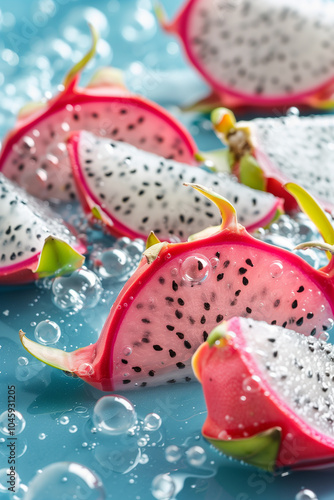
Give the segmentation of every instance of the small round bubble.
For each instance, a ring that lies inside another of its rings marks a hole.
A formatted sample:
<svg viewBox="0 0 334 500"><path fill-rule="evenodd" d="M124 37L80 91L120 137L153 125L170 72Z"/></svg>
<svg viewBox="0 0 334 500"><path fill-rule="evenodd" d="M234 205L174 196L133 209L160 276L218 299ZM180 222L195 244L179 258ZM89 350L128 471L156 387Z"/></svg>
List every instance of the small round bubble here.
<svg viewBox="0 0 334 500"><path fill-rule="evenodd" d="M249 393L253 393L259 391L260 387L260 384L261 378L255 375L254 376L248 377L244 379L242 386L244 391Z"/></svg>
<svg viewBox="0 0 334 500"><path fill-rule="evenodd" d="M3 435L10 436L13 430L14 435L18 435L25 429L26 423L25 419L19 411L15 410L14 412L10 413L11 421L15 422L14 423L14 428L8 418L8 411L4 411L0 416L0 431Z"/></svg>
<svg viewBox="0 0 334 500"><path fill-rule="evenodd" d="M143 429L149 431L155 431L159 429L161 425L162 421L160 416L155 413L151 413L145 416L143 423Z"/></svg>
<svg viewBox="0 0 334 500"><path fill-rule="evenodd" d="M152 484L151 491L154 498L158 500L167 500L171 499L174 495L176 487L174 482L170 475L166 474L159 474L153 479Z"/></svg>
<svg viewBox="0 0 334 500"><path fill-rule="evenodd" d="M80 365L77 372L79 376L83 377L87 376L91 376L94 374L94 370L93 366L89 363L84 363Z"/></svg>
<svg viewBox="0 0 334 500"><path fill-rule="evenodd" d="M133 404L127 399L118 395L111 395L109 396L105 396L99 399L94 408L93 415L93 422L97 429L104 434L115 435L124 434L136 424L137 418Z"/></svg>
<svg viewBox="0 0 334 500"><path fill-rule="evenodd" d="M59 421L61 425L67 425L69 422L69 417L67 416L64 416L60 417Z"/></svg>
<svg viewBox="0 0 334 500"><path fill-rule="evenodd" d="M42 321L36 326L34 334L37 341L44 345L49 345L54 344L60 339L61 335L61 330L58 324L53 321L47 320Z"/></svg>
<svg viewBox="0 0 334 500"><path fill-rule="evenodd" d="M180 459L182 455L182 451L181 450L178 446L174 445L171 445L167 447L165 451L165 457L168 462L172 463L176 462Z"/></svg>
<svg viewBox="0 0 334 500"><path fill-rule="evenodd" d="M302 490L296 494L295 500L318 500L318 498L316 494L311 490L307 489L304 489Z"/></svg>
<svg viewBox="0 0 334 500"><path fill-rule="evenodd" d="M180 271L183 280L185 284L192 286L196 284L199 284L205 281L209 275L209 273L211 266L210 262L203 256L189 256L182 262Z"/></svg>
<svg viewBox="0 0 334 500"><path fill-rule="evenodd" d="M272 278L278 278L282 276L283 274L284 269L283 264L281 261L275 261L269 266L270 272L270 274Z"/></svg>
<svg viewBox="0 0 334 500"><path fill-rule="evenodd" d="M18 362L19 366L24 366L28 365L29 362L27 358L22 356L21 355L18 359Z"/></svg>
<svg viewBox="0 0 334 500"><path fill-rule="evenodd" d="M193 466L196 467L203 465L206 460L206 456L205 452L203 448L199 446L194 446L190 448L189 448L186 453L188 463Z"/></svg>

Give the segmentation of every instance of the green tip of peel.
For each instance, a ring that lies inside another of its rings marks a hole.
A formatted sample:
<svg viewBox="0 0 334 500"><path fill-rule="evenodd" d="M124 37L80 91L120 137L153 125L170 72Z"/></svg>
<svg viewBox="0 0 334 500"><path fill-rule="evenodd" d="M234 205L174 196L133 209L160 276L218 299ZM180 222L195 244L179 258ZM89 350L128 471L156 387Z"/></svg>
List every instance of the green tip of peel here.
<svg viewBox="0 0 334 500"><path fill-rule="evenodd" d="M311 194L299 185L291 182L284 185L285 188L296 200L301 209L310 219L314 223L327 245L334 245L334 229L321 206L319 204L311 195ZM331 259L332 255L327 253L328 258Z"/></svg>
<svg viewBox="0 0 334 500"><path fill-rule="evenodd" d="M60 350L61 349L52 348L48 346L40 344L27 338L24 332L21 329L19 332L20 340L24 348L32 355L39 360L48 365L53 367L64 371L71 372L70 366L71 358L71 353Z"/></svg>
<svg viewBox="0 0 334 500"><path fill-rule="evenodd" d="M266 182L265 177L261 168L259 164L255 158L250 154L245 154L240 161L240 170L239 172L240 182L254 189L265 191L266 186Z"/></svg>
<svg viewBox="0 0 334 500"><path fill-rule="evenodd" d="M234 113L230 110L226 108L220 107L213 110L210 116L214 129L218 132L224 134L222 135L227 136L229 132L235 128L236 123L236 119Z"/></svg>
<svg viewBox="0 0 334 500"><path fill-rule="evenodd" d="M92 40L92 44L90 49L79 62L74 65L70 70L65 77L63 84L66 89L71 83L78 73L80 73L82 70L94 56L96 52L96 49L99 38L98 32L93 25L89 23L89 27L91 32Z"/></svg>
<svg viewBox="0 0 334 500"><path fill-rule="evenodd" d="M124 72L120 69L112 67L104 67L97 70L94 74L89 83L86 87L111 87L126 88L124 78Z"/></svg>
<svg viewBox="0 0 334 500"><path fill-rule="evenodd" d="M233 158L231 158L231 153L227 147L223 149L219 149L210 151L201 152L203 151L198 151L195 155L195 159L200 162L204 162L207 166L212 167L214 171L226 173L231 173L231 168L234 163Z"/></svg>
<svg viewBox="0 0 334 500"><path fill-rule="evenodd" d="M280 427L274 427L247 438L225 440L215 439L202 433L203 435L213 446L226 455L236 459L241 460L249 464L263 469L270 472L275 472L276 466L277 458L281 442L282 431Z"/></svg>
<svg viewBox="0 0 334 500"><path fill-rule="evenodd" d="M146 244L146 250L155 245L159 243L161 243L159 239L155 234L153 231L151 231L147 239Z"/></svg>
<svg viewBox="0 0 334 500"><path fill-rule="evenodd" d="M85 257L72 248L69 244L60 239L50 236L46 238L39 260L38 265L35 271L39 278L56 275L57 276L68 274L81 267L85 261Z"/></svg>

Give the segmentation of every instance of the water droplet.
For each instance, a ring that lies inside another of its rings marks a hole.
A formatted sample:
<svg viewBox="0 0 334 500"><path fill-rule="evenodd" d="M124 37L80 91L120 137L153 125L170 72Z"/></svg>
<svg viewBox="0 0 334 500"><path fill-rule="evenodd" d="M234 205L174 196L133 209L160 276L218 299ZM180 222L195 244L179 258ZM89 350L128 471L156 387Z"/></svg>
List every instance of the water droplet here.
<svg viewBox="0 0 334 500"><path fill-rule="evenodd" d="M8 411L4 411L0 416L0 432L7 436L11 435L12 430L14 433L14 435L18 435L25 429L26 423L25 419L20 412L15 410L14 412L9 413Z"/></svg>
<svg viewBox="0 0 334 500"><path fill-rule="evenodd" d="M131 347L129 346L125 346L123 349L123 353L126 357L127 356L131 355L132 351Z"/></svg>
<svg viewBox="0 0 334 500"><path fill-rule="evenodd" d="M83 308L94 308L98 303L102 293L102 288L101 283L97 275L93 272L85 268L74 271L69 277L59 277L54 280L52 287L54 303L61 309L72 309L77 312Z"/></svg>
<svg viewBox="0 0 334 500"><path fill-rule="evenodd" d="M160 416L158 414L154 413L150 413L144 418L143 425L143 429L149 431L155 431L159 429L161 425L162 421Z"/></svg>
<svg viewBox="0 0 334 500"><path fill-rule="evenodd" d="M40 441L41 440L44 440L46 438L46 434L44 433L40 433L38 437Z"/></svg>
<svg viewBox="0 0 334 500"><path fill-rule="evenodd" d="M254 375L245 379L244 380L242 386L244 391L247 392L251 393L259 391L260 387L260 385L259 385L261 381L260 377Z"/></svg>
<svg viewBox="0 0 334 500"><path fill-rule="evenodd" d="M113 279L119 281L125 280L128 276L132 266L130 261L129 254L124 250L120 248L112 248L102 251L98 251L92 254L91 259L94 265L94 269L99 275L103 279Z"/></svg>
<svg viewBox="0 0 334 500"><path fill-rule="evenodd" d="M155 499L160 500L168 500L172 498L175 492L175 484L172 478L167 474L159 474L153 479L152 483L151 492Z"/></svg>
<svg viewBox="0 0 334 500"><path fill-rule="evenodd" d="M298 108L294 106L293 106L289 108L288 109L286 113L287 116L297 116L297 118L300 114L300 112Z"/></svg>
<svg viewBox="0 0 334 500"><path fill-rule="evenodd" d="M105 396L99 399L94 408L93 419L94 424L100 432L112 435L116 435L125 433L136 424L137 417L133 404L127 399L118 395L111 395L109 396Z"/></svg>
<svg viewBox="0 0 334 500"><path fill-rule="evenodd" d="M85 500L104 500L106 497L103 485L99 477L92 470L85 466L77 463L64 461L51 464L46 467L39 473L37 473L29 484L29 488L25 496L25 500L45 500L45 498L85 498Z"/></svg>
<svg viewBox="0 0 334 500"><path fill-rule="evenodd" d="M60 417L59 421L61 425L67 425L69 422L69 417L67 416L64 416Z"/></svg>
<svg viewBox="0 0 334 500"><path fill-rule="evenodd" d="M186 453L188 463L192 466L197 467L203 465L206 460L206 454L203 448L199 446L194 446L190 448L189 448Z"/></svg>
<svg viewBox="0 0 334 500"><path fill-rule="evenodd" d="M283 263L280 261L275 261L270 265L269 270L270 268L270 274L272 278L278 278L282 276L283 272Z"/></svg>
<svg viewBox="0 0 334 500"><path fill-rule="evenodd" d="M208 260L203 256L197 255L199 256L190 256L185 259L181 265L181 274L183 281L187 284L191 286L202 283L208 277L211 266Z"/></svg>
<svg viewBox="0 0 334 500"><path fill-rule="evenodd" d="M76 433L78 429L76 425L73 425L69 427L69 432L73 434L74 433Z"/></svg>
<svg viewBox="0 0 334 500"><path fill-rule="evenodd" d="M227 432L226 430L221 430L223 431L220 431L218 435L218 439L224 440L228 440L232 438L231 437Z"/></svg>
<svg viewBox="0 0 334 500"><path fill-rule="evenodd" d="M137 443L139 447L143 447L146 446L148 441L147 440L145 437L142 437L138 439L137 442Z"/></svg>
<svg viewBox="0 0 334 500"><path fill-rule="evenodd" d="M325 331L324 331L319 335L319 339L325 342L327 342L329 338L329 333Z"/></svg>
<svg viewBox="0 0 334 500"><path fill-rule="evenodd" d="M172 463L176 462L180 459L182 455L182 451L181 450L178 446L174 445L171 445L167 447L165 451L165 457L168 462Z"/></svg>
<svg viewBox="0 0 334 500"><path fill-rule="evenodd" d="M42 344L45 345L55 344L61 337L61 332L60 328L57 323L49 320L46 320L41 322L36 326L34 334L37 341Z"/></svg>
<svg viewBox="0 0 334 500"><path fill-rule="evenodd" d="M140 464L147 464L149 462L149 458L147 454L143 453L141 456L140 460L139 461Z"/></svg>
<svg viewBox="0 0 334 500"><path fill-rule="evenodd" d="M295 500L318 500L318 498L316 494L311 490L307 489L304 489L302 490L296 494Z"/></svg>
<svg viewBox="0 0 334 500"><path fill-rule="evenodd" d="M210 263L212 267L212 269L216 269L216 268L219 263L219 259L215 257L214 257L210 259Z"/></svg>
<svg viewBox="0 0 334 500"><path fill-rule="evenodd" d="M86 377L90 376L94 374L94 369L92 365L88 363L84 363L80 365L77 372L80 377Z"/></svg>
<svg viewBox="0 0 334 500"><path fill-rule="evenodd" d="M18 363L20 366L24 366L28 365L29 362L27 358L22 356L21 355L18 359Z"/></svg>

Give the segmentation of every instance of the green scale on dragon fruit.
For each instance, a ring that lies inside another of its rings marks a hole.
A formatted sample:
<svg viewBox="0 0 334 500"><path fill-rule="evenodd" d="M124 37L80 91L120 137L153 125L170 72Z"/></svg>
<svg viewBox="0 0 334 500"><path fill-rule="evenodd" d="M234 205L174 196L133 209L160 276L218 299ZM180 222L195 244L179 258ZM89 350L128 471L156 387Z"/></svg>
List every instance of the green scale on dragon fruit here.
<svg viewBox="0 0 334 500"><path fill-rule="evenodd" d="M39 272L35 272L46 239L53 237L48 245L62 247L65 254L71 245L76 252L85 253L86 248L69 229L58 215L50 210L49 206L31 196L0 173L0 236L1 240L0 261L0 284L16 284L23 283L38 279L43 270L39 267ZM47 266L52 269L52 256L50 254Z"/></svg>
<svg viewBox="0 0 334 500"><path fill-rule="evenodd" d="M173 22L168 23L161 7L157 7L157 15L166 30L179 36L190 61L213 89L212 94L196 104L204 108L212 108L220 103L232 108L244 105L262 106L306 104L317 107L332 107L334 103L331 99L334 88L334 62L333 55L334 43L334 8L331 2L315 0L304 2L297 0L244 0L233 2L226 0L189 0Z"/></svg>
<svg viewBox="0 0 334 500"><path fill-rule="evenodd" d="M216 190L234 204L237 210L239 221L249 230L269 224L282 209L282 200L267 193L252 189L239 183L228 174L217 174L164 158L138 149L128 144L97 137L86 131L72 133L68 146L79 197L88 216L96 220L101 219L112 234L146 238L152 229L161 240L185 240L191 235L208 226L220 223L219 214L212 210L212 204L198 195L190 188L186 189L182 186L182 181L200 183ZM99 212L94 217L96 206Z"/></svg>
<svg viewBox="0 0 334 500"><path fill-rule="evenodd" d="M111 310L97 343L70 353L40 345L30 340L21 331L21 340L25 348L37 358L57 368L76 374L92 385L103 390L116 390L192 381L190 361L195 351L217 324L236 315L248 317L291 328L306 335L317 336L329 327L334 313L333 290L334 259L324 268L318 272L298 256L255 239L237 222L235 210L229 202L213 192L199 186L194 186L197 190L216 203L221 211L223 222L221 227L208 229L194 236L192 241L177 243L158 242L148 247L138 268L120 293Z"/></svg>
<svg viewBox="0 0 334 500"><path fill-rule="evenodd" d="M76 195L65 143L69 131L80 129L90 130L95 134L129 142L146 150L155 152L165 157L179 159L195 165L194 154L196 149L193 139L183 126L170 114L161 107L143 97L131 94L124 86L120 71L110 68L104 68L98 71L86 88L80 88L77 84L81 71L94 54L97 41L97 36L93 28L93 48L65 77L63 90L49 101L45 103L31 103L24 107L19 115L17 124L5 139L0 157L0 168L6 176L20 184L32 194L43 199L74 200Z"/></svg>
<svg viewBox="0 0 334 500"><path fill-rule="evenodd" d="M235 458L272 471L283 467L294 468L317 468L332 465L334 461L334 413L333 409L334 393L334 346L314 337L306 337L294 331L244 318L233 318L216 327L203 345L198 349L193 358L193 370L202 384L208 410L208 415L202 430L204 436L219 450Z"/></svg>
<svg viewBox="0 0 334 500"><path fill-rule="evenodd" d="M223 142L227 144L232 155L232 171L239 175L241 181L251 186L266 190L285 198L285 207L288 211L296 208L296 201L284 190L283 185L289 181L297 182L306 189L331 213L334 209L333 195L334 187L334 117L330 115L301 117L293 116L274 118L258 118L248 121L236 122L232 113L224 108L219 108L212 113L212 120L217 134Z"/></svg>

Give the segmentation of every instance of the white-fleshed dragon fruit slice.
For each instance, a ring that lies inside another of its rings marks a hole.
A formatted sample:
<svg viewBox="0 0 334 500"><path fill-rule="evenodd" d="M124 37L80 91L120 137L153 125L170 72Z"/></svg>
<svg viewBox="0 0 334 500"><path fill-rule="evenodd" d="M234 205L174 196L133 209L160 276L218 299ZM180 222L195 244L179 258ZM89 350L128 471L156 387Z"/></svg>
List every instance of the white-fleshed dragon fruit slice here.
<svg viewBox="0 0 334 500"><path fill-rule="evenodd" d="M284 468L316 468L332 466L334 462L334 382L333 345L312 337L306 337L294 331L244 318L234 318L216 327L195 354L192 361L194 370L202 384L208 410L208 415L202 430L203 434L217 449L230 456L270 471Z"/></svg>
<svg viewBox="0 0 334 500"><path fill-rule="evenodd" d="M180 38L190 61L213 89L212 96L197 103L206 106L221 103L229 107L245 105L262 106L306 104L319 107L333 106L334 102L330 100L334 90L334 60L333 56L334 22L334 6L330 1L310 0L304 2L293 0L188 0L173 23L167 23L162 8L158 6L157 13L162 25L167 31L177 34Z"/></svg>
<svg viewBox="0 0 334 500"><path fill-rule="evenodd" d="M222 140L229 147L232 171L239 176L240 181L255 188L264 189L286 199L285 207L287 211L296 208L296 201L284 190L283 185L290 181L298 183L313 195L322 205L325 209L331 212L334 208L334 115L300 117L292 116L276 118L258 118L248 121L236 122L232 112L224 108L218 108L212 114L212 120L217 134Z"/></svg>
<svg viewBox="0 0 334 500"><path fill-rule="evenodd" d="M138 268L120 293L111 310L97 343L68 353L29 340L21 331L21 341L28 351L42 361L60 369L74 373L99 389L114 390L148 387L166 383L188 382L193 379L190 364L192 355L216 325L237 315L291 328L305 335L318 336L325 329L329 328L334 316L334 258L322 270L316 270L297 255L255 239L237 222L235 211L231 204L213 192L199 186L193 186L219 206L223 219L221 227L209 230L188 242L172 243L156 243L147 249ZM323 211L321 216L327 220Z"/></svg>
<svg viewBox="0 0 334 500"><path fill-rule="evenodd" d="M119 70L104 68L98 71L85 89L77 86L81 71L94 54L97 41L97 36L93 28L93 47L89 52L65 77L63 90L46 103L31 103L23 108L19 115L17 125L8 135L4 142L0 157L0 168L7 177L17 182L32 194L43 199L74 200L76 195L65 143L69 131L79 129L89 130L98 135L126 141L149 151L155 152L165 157L174 158L195 165L194 154L196 148L193 139L183 126L169 113L160 106L140 96L132 94L125 88Z"/></svg>
<svg viewBox="0 0 334 500"><path fill-rule="evenodd" d="M103 221L112 234L146 238L151 230L162 240L186 240L191 235L211 225L220 224L219 214L214 211L210 202L197 195L192 189L182 187L182 181L204 184L214 189L233 203L237 210L239 221L249 230L269 224L277 214L282 212L282 200L267 193L251 189L239 183L227 174L216 174L152 154L125 143L97 137L88 132L83 131L73 133L68 142L68 146L73 169L73 174L83 206L90 219Z"/></svg>
<svg viewBox="0 0 334 500"><path fill-rule="evenodd" d="M47 205L27 194L20 188L0 173L0 285L17 284L26 283L59 272L70 272L81 266L84 260L81 254L86 252L85 246L70 230L59 216L50 210Z"/></svg>

